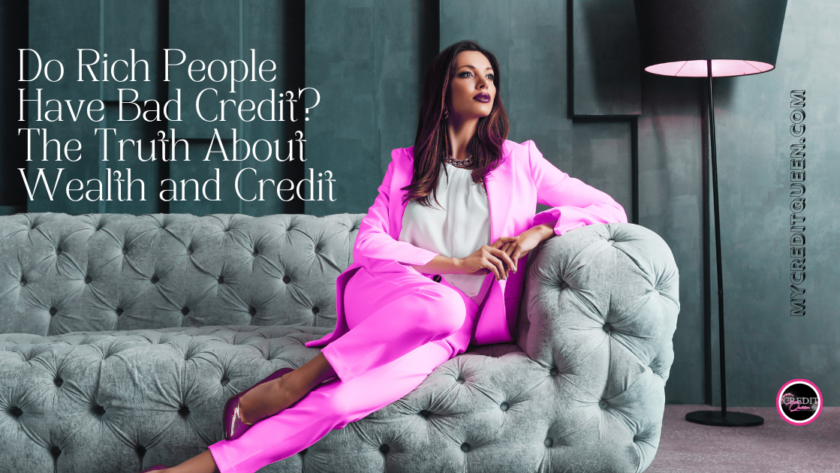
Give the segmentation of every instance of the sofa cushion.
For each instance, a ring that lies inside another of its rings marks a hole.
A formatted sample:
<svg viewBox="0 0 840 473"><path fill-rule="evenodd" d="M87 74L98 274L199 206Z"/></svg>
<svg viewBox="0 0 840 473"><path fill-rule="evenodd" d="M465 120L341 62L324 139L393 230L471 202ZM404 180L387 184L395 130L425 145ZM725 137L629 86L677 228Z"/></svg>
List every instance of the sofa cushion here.
<svg viewBox="0 0 840 473"><path fill-rule="evenodd" d="M0 274L0 333L26 333L49 335L86 331L152 329L189 326L266 325L301 325L335 327L335 278L352 263L352 249L363 214L339 214L321 217L293 213L255 217L239 214L217 214L198 216L187 214L101 214L27 213L0 217L0 260L4 266Z"/></svg>

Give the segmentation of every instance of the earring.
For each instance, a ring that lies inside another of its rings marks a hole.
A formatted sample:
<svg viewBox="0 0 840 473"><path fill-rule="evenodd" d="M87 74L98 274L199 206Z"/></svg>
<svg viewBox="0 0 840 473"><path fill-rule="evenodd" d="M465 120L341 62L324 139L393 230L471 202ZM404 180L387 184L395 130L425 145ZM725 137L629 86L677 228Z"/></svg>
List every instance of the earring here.
<svg viewBox="0 0 840 473"><path fill-rule="evenodd" d="M446 106L445 105L443 111L444 119L447 119L448 117L448 110Z"/></svg>

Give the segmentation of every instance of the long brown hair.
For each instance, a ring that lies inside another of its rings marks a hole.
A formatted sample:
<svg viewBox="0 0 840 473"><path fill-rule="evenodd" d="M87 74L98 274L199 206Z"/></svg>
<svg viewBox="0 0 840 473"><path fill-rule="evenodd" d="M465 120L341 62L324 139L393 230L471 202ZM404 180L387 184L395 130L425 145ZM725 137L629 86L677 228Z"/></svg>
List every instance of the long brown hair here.
<svg viewBox="0 0 840 473"><path fill-rule="evenodd" d="M411 184L401 189L407 191L403 201L413 198L422 205L431 207L429 196L436 191L441 165L447 153L447 121L443 116L443 109L450 87L450 83L456 73L456 55L463 51L477 51L482 53L490 62L494 75L493 81L496 89L496 95L490 114L486 117L479 117L475 133L466 146L474 160L472 175L473 182L483 184L486 174L497 166L503 157L503 144L509 133L509 122L502 102L499 65L495 56L473 41L459 41L441 51L432 61L425 72L421 100L420 114L413 152L413 176Z"/></svg>

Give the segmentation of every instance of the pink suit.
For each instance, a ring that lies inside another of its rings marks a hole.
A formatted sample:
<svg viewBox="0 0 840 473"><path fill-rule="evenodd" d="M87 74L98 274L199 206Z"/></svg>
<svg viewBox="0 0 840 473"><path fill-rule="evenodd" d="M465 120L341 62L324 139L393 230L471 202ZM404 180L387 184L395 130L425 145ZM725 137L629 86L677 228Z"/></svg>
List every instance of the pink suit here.
<svg viewBox="0 0 840 473"><path fill-rule="evenodd" d="M480 305L444 279L417 272L411 265L425 265L438 254L398 240L405 208L402 188L410 184L413 174L413 147L394 150L378 194L360 226L353 250L353 263L336 278L336 329L321 339L305 343L309 347L319 347L339 376L318 386L295 405L259 422L236 440L213 443L209 448L221 472L249 473L290 456L317 442L332 429L339 429L409 394L439 365L467 349L470 343L481 345L512 341L524 282L526 258L519 259L517 273L510 273L508 280L497 281L491 272L486 277L493 280ZM505 140L503 161L485 177L490 211L491 243L503 236L515 236L539 223L553 225L556 235L590 224L628 222L624 209L607 194L565 174L544 158L531 139L521 144ZM535 215L537 203L554 207Z"/></svg>

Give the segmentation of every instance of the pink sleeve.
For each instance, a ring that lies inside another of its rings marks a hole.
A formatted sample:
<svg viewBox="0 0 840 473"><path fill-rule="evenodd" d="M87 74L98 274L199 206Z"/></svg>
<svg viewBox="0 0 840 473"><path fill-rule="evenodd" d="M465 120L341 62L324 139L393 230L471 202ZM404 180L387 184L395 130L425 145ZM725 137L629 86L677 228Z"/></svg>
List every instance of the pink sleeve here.
<svg viewBox="0 0 840 473"><path fill-rule="evenodd" d="M537 188L537 201L541 204L554 207L536 214L533 225L547 224L553 226L556 235L562 235L570 230L592 224L609 223L627 223L628 221L624 208L609 195L575 178L570 177L548 161L537 148L533 140L528 140L529 160L532 178Z"/></svg>
<svg viewBox="0 0 840 473"><path fill-rule="evenodd" d="M370 260L379 260L396 261L409 265L425 265L435 257L437 253L415 246L410 243L394 239L390 234L389 203L389 196L396 154L404 152L403 149L394 149L392 153L392 159L389 164L382 183L378 190L378 195L366 215L362 220L353 250L354 261L358 261L363 265Z"/></svg>

